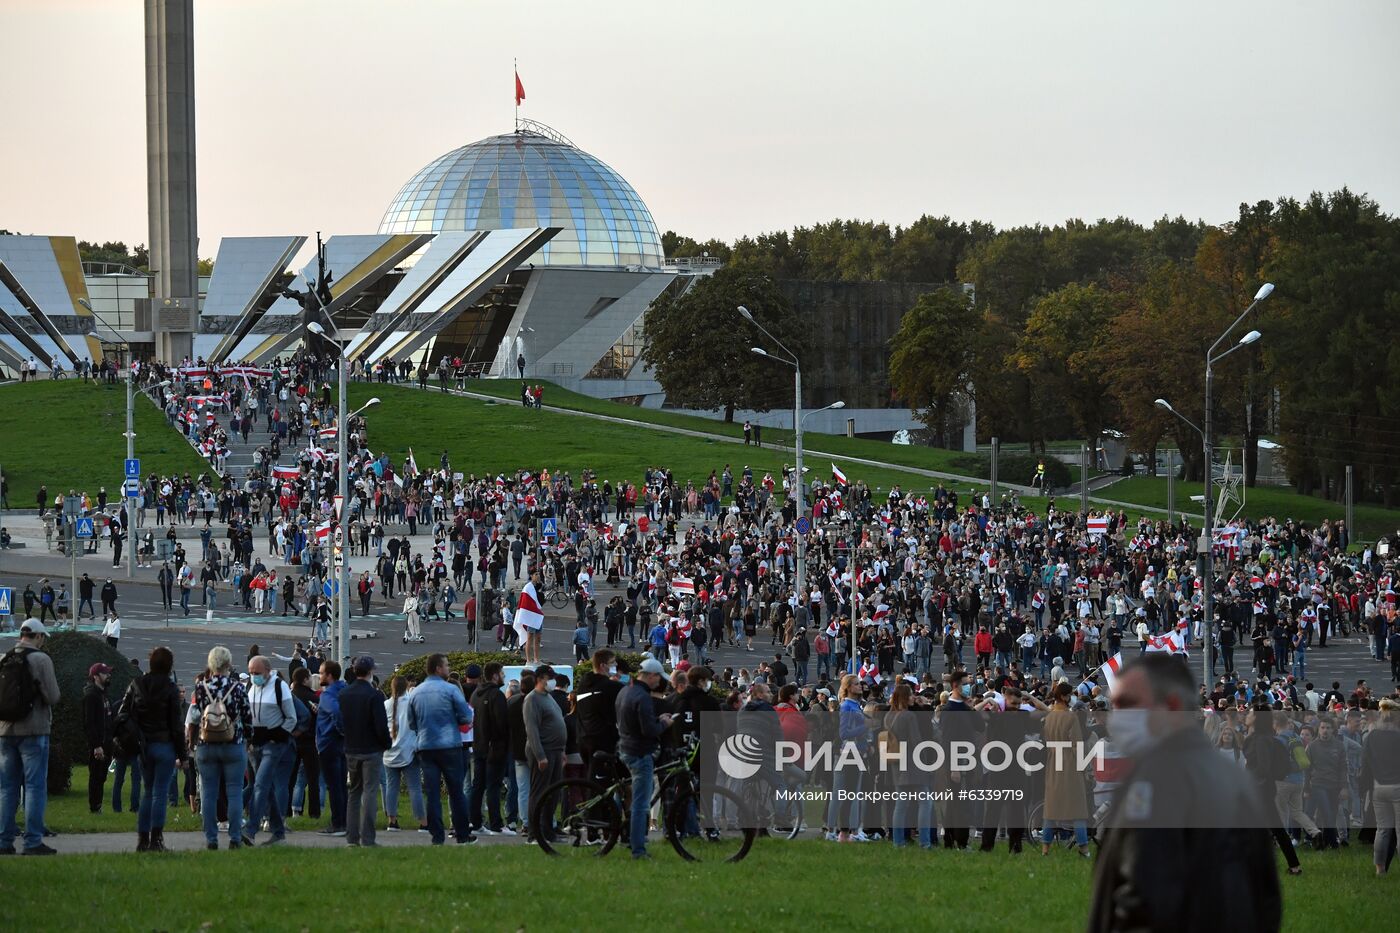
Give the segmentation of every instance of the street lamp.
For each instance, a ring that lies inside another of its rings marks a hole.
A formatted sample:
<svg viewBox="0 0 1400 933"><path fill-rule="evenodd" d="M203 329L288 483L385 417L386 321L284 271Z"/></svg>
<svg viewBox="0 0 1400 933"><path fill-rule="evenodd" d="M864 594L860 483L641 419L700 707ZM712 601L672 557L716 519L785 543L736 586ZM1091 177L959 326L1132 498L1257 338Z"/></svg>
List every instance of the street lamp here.
<svg viewBox="0 0 1400 933"><path fill-rule="evenodd" d="M802 398L800 363L794 353L758 322L745 306L739 305L736 310L746 320L753 324L776 345L787 357L775 355L760 347L751 347L752 353L792 367L794 371L794 409L793 413L797 498L796 520L801 520L806 515L805 488L803 469ZM806 548L805 536L799 533L797 537L796 574L797 582L795 590L799 598L799 606L805 601L806 591L805 575L806 565L805 556Z"/></svg>
<svg viewBox="0 0 1400 933"><path fill-rule="evenodd" d="M333 545L333 563L336 581L335 599L337 622L333 635L332 653L343 664L347 660L350 640L348 582L344 553L345 541L343 514L347 508L348 490L347 450L346 437L348 419L380 403L379 397L372 398L363 406L352 413L346 413L346 371L345 342L336 335L328 334L320 323L313 321L307 324L307 329L334 342L338 350L337 450L338 496L340 507L335 516L337 541Z"/></svg>
<svg viewBox="0 0 1400 933"><path fill-rule="evenodd" d="M1216 354L1217 348L1255 307L1270 296L1274 289L1273 283L1264 283L1259 289L1250 304L1212 344L1206 354L1205 385L1205 399L1203 429L1198 429L1202 437L1204 456L1204 529L1197 547L1203 562L1203 605L1205 628L1203 643L1203 680L1208 691L1212 679L1213 663L1214 601L1213 588L1215 574L1214 561L1212 500L1213 486L1213 458L1212 403L1214 365L1239 348L1253 344L1263 335L1257 330L1251 330L1225 351Z"/></svg>

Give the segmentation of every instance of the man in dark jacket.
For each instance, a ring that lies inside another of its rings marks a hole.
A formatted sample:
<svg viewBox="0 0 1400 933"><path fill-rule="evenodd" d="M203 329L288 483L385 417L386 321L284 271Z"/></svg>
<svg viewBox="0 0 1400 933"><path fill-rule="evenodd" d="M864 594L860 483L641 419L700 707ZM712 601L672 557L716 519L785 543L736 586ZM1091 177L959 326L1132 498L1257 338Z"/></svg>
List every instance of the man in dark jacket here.
<svg viewBox="0 0 1400 933"><path fill-rule="evenodd" d="M1180 658L1165 654L1147 654L1132 662L1119 677L1113 694L1118 716L1139 711L1150 718L1131 732L1110 726L1121 752L1131 735L1136 766L1121 784L1105 820L1107 827L1097 861L1088 930L1188 930L1203 929L1275 931L1281 924L1281 896L1269 830L1263 828L1270 820L1247 778L1210 746L1202 731L1187 714L1197 706L1196 681Z"/></svg>
<svg viewBox="0 0 1400 933"><path fill-rule="evenodd" d="M93 813L101 812L108 766L108 758L111 748L111 717L110 706L106 691L111 679L112 668L102 663L95 663L90 667L88 679L82 698L82 713L84 730L89 749L88 764L89 779L88 784L89 810Z"/></svg>
<svg viewBox="0 0 1400 933"><path fill-rule="evenodd" d="M634 859L650 858L646 850L648 815L654 780L654 756L659 746L659 737L671 722L670 714L656 715L651 692L660 687L664 679L664 667L654 658L646 658L632 681L619 695L617 701L618 744L619 756L632 774L632 794L630 820L630 845Z"/></svg>
<svg viewBox="0 0 1400 933"><path fill-rule="evenodd" d="M375 827L383 769L383 753L392 743L387 722L384 695L369 682L376 664L371 656L361 656L354 661L351 671L354 680L339 694L340 716L344 733L344 745L349 784L346 821L346 838L348 846L376 846Z"/></svg>
<svg viewBox="0 0 1400 933"><path fill-rule="evenodd" d="M116 614L116 602L118 597L117 590L111 578L107 578L101 590L101 599L103 606L103 612L104 618L112 614Z"/></svg>
<svg viewBox="0 0 1400 933"><path fill-rule="evenodd" d="M489 662L484 666L482 682L471 695L470 700L474 715L473 734L474 772L477 778L472 783L468 812L475 832L485 835L505 834L515 835L502 824L500 803L502 783L505 779L510 747L510 732L507 714L507 702L502 692L503 668L499 662ZM483 800L487 809L483 823Z"/></svg>
<svg viewBox="0 0 1400 933"><path fill-rule="evenodd" d="M616 755L618 740L617 717L617 695L623 691L623 685L613 678L616 673L616 654L611 650L604 648L594 652L591 659L592 669L578 676L575 685L575 717L578 723L580 752L585 765L591 768L593 756L599 752Z"/></svg>
<svg viewBox="0 0 1400 933"><path fill-rule="evenodd" d="M523 705L526 696L534 687L534 673L528 670L521 673L518 691L507 698L507 717L510 739L510 755L514 792L507 801L507 822L518 820L522 829L528 818L528 803L529 773L525 750L526 738Z"/></svg>

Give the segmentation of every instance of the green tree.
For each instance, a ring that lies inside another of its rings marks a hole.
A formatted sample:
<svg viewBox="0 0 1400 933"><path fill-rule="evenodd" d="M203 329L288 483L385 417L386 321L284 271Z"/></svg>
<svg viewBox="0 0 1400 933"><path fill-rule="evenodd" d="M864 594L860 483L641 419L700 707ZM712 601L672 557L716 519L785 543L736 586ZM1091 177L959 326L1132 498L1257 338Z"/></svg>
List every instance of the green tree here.
<svg viewBox="0 0 1400 933"><path fill-rule="evenodd" d="M801 359L808 344L799 319L770 276L729 265L711 276L701 279L678 299L668 293L654 303L646 316L643 359L665 391L669 402L680 407L708 410L724 409L725 421L732 421L736 407L764 411L793 404L791 369L750 352L756 346L778 352L760 331L742 318L736 308L746 306L761 323Z"/></svg>
<svg viewBox="0 0 1400 933"><path fill-rule="evenodd" d="M78 245L81 260L85 262L102 262L125 265L140 271L146 271L149 265L149 255L145 244L130 248L122 241L110 241L102 243L79 241Z"/></svg>
<svg viewBox="0 0 1400 933"><path fill-rule="evenodd" d="M1113 295L1096 285L1071 283L1045 296L1037 302L1010 362L1032 381L1046 408L1059 406L1071 415L1079 434L1095 446L1114 412L1111 396L1104 391L1104 338L1106 329L1116 312Z"/></svg>
<svg viewBox="0 0 1400 933"><path fill-rule="evenodd" d="M1277 207L1275 252L1265 271L1277 289L1267 325L1260 325L1278 374L1283 434L1290 475L1300 490L1340 498L1346 465L1355 466L1361 496L1374 489L1386 505L1392 505L1400 466L1400 404L1394 388L1400 384L1400 221L1382 212L1373 200L1344 189L1328 195L1314 193L1305 201L1283 200Z"/></svg>
<svg viewBox="0 0 1400 933"><path fill-rule="evenodd" d="M972 376L980 319L969 296L960 288L945 288L922 295L913 308L903 316L899 330L891 341L890 376L892 388L946 446L949 434L961 428L957 417L960 401L972 385Z"/></svg>

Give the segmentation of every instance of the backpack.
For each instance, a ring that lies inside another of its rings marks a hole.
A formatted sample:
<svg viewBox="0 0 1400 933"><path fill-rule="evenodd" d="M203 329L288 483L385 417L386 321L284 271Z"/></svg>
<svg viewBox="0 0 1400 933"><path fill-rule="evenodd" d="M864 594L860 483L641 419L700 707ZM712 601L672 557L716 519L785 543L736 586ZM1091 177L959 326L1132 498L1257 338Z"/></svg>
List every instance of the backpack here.
<svg viewBox="0 0 1400 933"><path fill-rule="evenodd" d="M200 718L200 741L207 744L220 744L234 742L237 734L235 722L226 707L226 699L235 687L231 684L222 695L212 695Z"/></svg>
<svg viewBox="0 0 1400 933"><path fill-rule="evenodd" d="M1285 743L1289 756L1289 774L1295 774L1302 773L1308 770L1311 764L1307 749L1297 736L1287 738Z"/></svg>
<svg viewBox="0 0 1400 933"><path fill-rule="evenodd" d="M291 697L293 701L297 723L291 733L292 737L300 737L309 733L313 727L313 720L310 708L299 698L293 693ZM281 701L281 692L286 686L279 676L276 681L276 688L279 706Z"/></svg>
<svg viewBox="0 0 1400 933"><path fill-rule="evenodd" d="M124 758L133 758L144 752L146 744L145 736L139 725L138 715L145 698L139 686L139 681L133 680L119 708L113 724L113 743Z"/></svg>
<svg viewBox="0 0 1400 933"><path fill-rule="evenodd" d="M28 654L38 649L17 646L0 658L0 721L19 722L25 720L32 712L38 696L38 684L27 661Z"/></svg>

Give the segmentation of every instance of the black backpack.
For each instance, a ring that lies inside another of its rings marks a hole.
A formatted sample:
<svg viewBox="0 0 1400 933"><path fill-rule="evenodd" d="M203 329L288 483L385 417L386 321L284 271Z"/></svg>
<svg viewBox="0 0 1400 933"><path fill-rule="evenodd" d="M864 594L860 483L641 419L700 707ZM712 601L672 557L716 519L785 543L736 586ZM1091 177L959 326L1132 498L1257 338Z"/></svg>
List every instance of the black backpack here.
<svg viewBox="0 0 1400 933"><path fill-rule="evenodd" d="M0 658L0 721L17 722L25 720L33 711L38 694L38 686L27 659L29 654L37 649L16 646Z"/></svg>
<svg viewBox="0 0 1400 933"><path fill-rule="evenodd" d="M120 706L113 724L113 740L116 747L124 758L133 758L144 752L146 742L144 733L139 725L139 713L146 700L137 680L133 680Z"/></svg>

